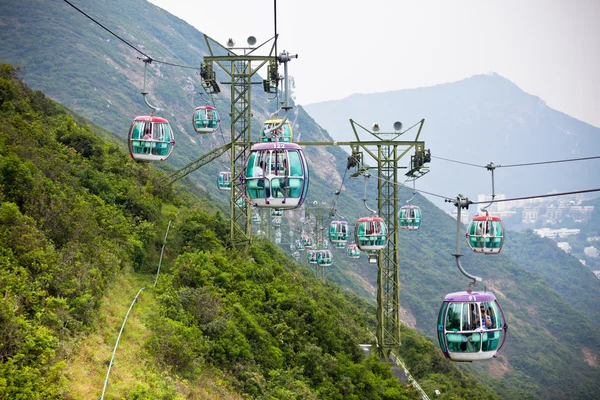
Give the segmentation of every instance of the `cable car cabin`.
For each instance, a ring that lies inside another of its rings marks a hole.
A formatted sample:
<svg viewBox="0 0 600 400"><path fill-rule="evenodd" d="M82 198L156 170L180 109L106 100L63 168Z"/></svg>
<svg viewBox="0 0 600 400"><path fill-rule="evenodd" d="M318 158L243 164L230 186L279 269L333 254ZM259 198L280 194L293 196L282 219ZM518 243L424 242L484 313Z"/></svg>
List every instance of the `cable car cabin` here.
<svg viewBox="0 0 600 400"><path fill-rule="evenodd" d="M494 216L481 215L474 217L468 227L466 235L467 241L473 251L488 254L499 254L502 248L504 240L504 226L500 217Z"/></svg>
<svg viewBox="0 0 600 400"><path fill-rule="evenodd" d="M292 142L293 138L292 127L287 119L284 124L277 129L272 131L272 129L280 125L284 121L281 119L277 119L273 120L267 120L263 125L263 127L259 136L259 142Z"/></svg>
<svg viewBox="0 0 600 400"><path fill-rule="evenodd" d="M402 206L399 213L399 224L401 229L415 230L419 229L420 224L421 220L421 211L418 206L410 205Z"/></svg>
<svg viewBox="0 0 600 400"><path fill-rule="evenodd" d="M376 251L381 250L386 246L387 240L387 228L385 223L381 217L365 217L359 219L355 230L355 240L358 247L361 251L365 251L372 250Z"/></svg>
<svg viewBox="0 0 600 400"><path fill-rule="evenodd" d="M251 221L254 223L259 223L261 222L261 218L259 213L257 212L253 212L251 217Z"/></svg>
<svg viewBox="0 0 600 400"><path fill-rule="evenodd" d="M208 134L213 133L219 128L220 122L220 117L217 111L214 107L206 105L208 106L200 106L195 109L192 120L194 129L197 133L204 134Z"/></svg>
<svg viewBox="0 0 600 400"><path fill-rule="evenodd" d="M297 251L296 250L293 254L293 256L296 262L297 261L298 261L300 257L300 253Z"/></svg>
<svg viewBox="0 0 600 400"><path fill-rule="evenodd" d="M272 217L272 222L273 226L281 226L282 221L282 217Z"/></svg>
<svg viewBox="0 0 600 400"><path fill-rule="evenodd" d="M282 241L281 237L275 237L275 244L281 244L281 239Z"/></svg>
<svg viewBox="0 0 600 400"><path fill-rule="evenodd" d="M317 264L317 255L318 251L316 250L309 250L307 253L308 264Z"/></svg>
<svg viewBox="0 0 600 400"><path fill-rule="evenodd" d="M438 338L440 347L446 358L456 361L476 361L489 359L497 356L507 340L507 326L504 314L494 294L487 292L458 292L446 295L438 315L437 326Z"/></svg>
<svg viewBox="0 0 600 400"><path fill-rule="evenodd" d="M345 221L332 221L330 225L329 238L332 243L339 244L344 244L347 242L349 234L348 223ZM341 246L344 247L346 246Z"/></svg>
<svg viewBox="0 0 600 400"><path fill-rule="evenodd" d="M309 179L308 165L302 151L301 147L293 143L279 143L264 143L253 145L245 165L242 180L246 195L255 207L282 209L291 209L301 206L307 194Z"/></svg>
<svg viewBox="0 0 600 400"><path fill-rule="evenodd" d="M303 251L305 248L302 240L299 239L295 241L295 246L296 250L301 251Z"/></svg>
<svg viewBox="0 0 600 400"><path fill-rule="evenodd" d="M332 255L330 250L318 250L317 253L317 264L322 267L332 266Z"/></svg>
<svg viewBox="0 0 600 400"><path fill-rule="evenodd" d="M290 243L290 250L292 253L295 249L295 245L292 243Z"/></svg>
<svg viewBox="0 0 600 400"><path fill-rule="evenodd" d="M361 251L355 243L353 243L348 246L347 251L348 257L355 259L360 258Z"/></svg>
<svg viewBox="0 0 600 400"><path fill-rule="evenodd" d="M230 191L232 182L231 181L231 172L229 171L221 171L218 176L217 182L219 190Z"/></svg>
<svg viewBox="0 0 600 400"><path fill-rule="evenodd" d="M163 118L154 116L138 116L133 121L128 134L128 144L131 157L136 160L149 161L163 161L167 159L173 150L174 144L174 136L170 126L167 120Z"/></svg>
<svg viewBox="0 0 600 400"><path fill-rule="evenodd" d="M282 235L280 229L276 229L275 234L275 238L277 238L281 239Z"/></svg>
<svg viewBox="0 0 600 400"><path fill-rule="evenodd" d="M329 241L327 239L323 239L320 244L323 249L328 249L329 245Z"/></svg>
<svg viewBox="0 0 600 400"><path fill-rule="evenodd" d="M302 236L302 242L305 248L312 248L314 247L314 243L312 235L304 234Z"/></svg>
<svg viewBox="0 0 600 400"><path fill-rule="evenodd" d="M283 210L275 209L271 209L270 213L271 217L282 217L283 215Z"/></svg>

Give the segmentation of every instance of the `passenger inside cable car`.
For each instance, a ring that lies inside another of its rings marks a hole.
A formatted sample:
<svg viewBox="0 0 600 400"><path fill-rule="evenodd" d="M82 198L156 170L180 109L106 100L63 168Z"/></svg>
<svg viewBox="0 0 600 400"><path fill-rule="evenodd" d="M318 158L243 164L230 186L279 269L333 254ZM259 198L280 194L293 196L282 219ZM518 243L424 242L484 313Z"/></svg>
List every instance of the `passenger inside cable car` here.
<svg viewBox="0 0 600 400"><path fill-rule="evenodd" d="M455 361L475 361L488 359L496 356L503 346L506 340L507 325L505 323L503 312L494 295L489 292L459 292L448 294L445 298L438 317L438 338L442 351L446 357Z"/></svg>
<svg viewBox="0 0 600 400"><path fill-rule="evenodd" d="M217 111L214 107L210 106L200 106L195 109L193 116L193 125L194 129L197 133L206 134L215 132L218 128L220 124L220 119L219 115Z"/></svg>
<svg viewBox="0 0 600 400"><path fill-rule="evenodd" d="M419 229L421 220L421 209L417 206L411 205L407 205L400 208L399 216L400 228L405 229L411 230L415 230Z"/></svg>
<svg viewBox="0 0 600 400"><path fill-rule="evenodd" d="M292 143L266 143L253 146L245 166L243 180L246 194L257 207L266 207L280 209L287 209L299 207L304 201L308 188L308 168L301 147Z"/></svg>
<svg viewBox="0 0 600 400"><path fill-rule="evenodd" d="M282 125L283 119L276 119L274 120L269 120L264 122L263 128L259 136L259 142L292 142L293 138L292 128L288 120ZM277 127L277 129L273 129Z"/></svg>
<svg viewBox="0 0 600 400"><path fill-rule="evenodd" d="M501 218L496 216L481 215L475 217L468 226L466 236L468 244L474 252L479 252L487 254L499 254L502 248L504 240L504 227Z"/></svg>
<svg viewBox="0 0 600 400"><path fill-rule="evenodd" d="M128 137L128 142L130 154L135 160L152 161L163 161L167 159L173 150L174 142L174 136L168 121L164 118L152 116L140 116L135 118L131 125Z"/></svg>

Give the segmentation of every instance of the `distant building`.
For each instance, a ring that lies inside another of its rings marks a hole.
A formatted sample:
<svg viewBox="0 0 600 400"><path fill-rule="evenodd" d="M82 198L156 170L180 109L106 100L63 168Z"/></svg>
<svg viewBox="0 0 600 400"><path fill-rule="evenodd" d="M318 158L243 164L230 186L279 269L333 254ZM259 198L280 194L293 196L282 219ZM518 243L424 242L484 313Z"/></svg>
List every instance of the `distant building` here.
<svg viewBox="0 0 600 400"><path fill-rule="evenodd" d="M587 257L592 258L599 258L600 256L600 251L593 246L589 246L589 247L584 248L584 253Z"/></svg>
<svg viewBox="0 0 600 400"><path fill-rule="evenodd" d="M592 237L588 237L586 240L589 242L596 242L600 241L600 236L594 236Z"/></svg>
<svg viewBox="0 0 600 400"><path fill-rule="evenodd" d="M571 247L569 243L567 242L558 242L557 245L559 248L569 254L571 253Z"/></svg>
<svg viewBox="0 0 600 400"><path fill-rule="evenodd" d="M537 220L539 216L539 209L537 208L526 208L523 210L522 217L522 222L525 223L535 223Z"/></svg>
<svg viewBox="0 0 600 400"><path fill-rule="evenodd" d="M541 237L551 238L564 237L579 234L580 229L572 229L562 228L558 229L544 228L540 228L533 231Z"/></svg>
<svg viewBox="0 0 600 400"><path fill-rule="evenodd" d="M461 220L460 222L466 225L470 222L469 213L466 211L463 212L461 209ZM455 219L457 218L457 211L455 210L447 213Z"/></svg>

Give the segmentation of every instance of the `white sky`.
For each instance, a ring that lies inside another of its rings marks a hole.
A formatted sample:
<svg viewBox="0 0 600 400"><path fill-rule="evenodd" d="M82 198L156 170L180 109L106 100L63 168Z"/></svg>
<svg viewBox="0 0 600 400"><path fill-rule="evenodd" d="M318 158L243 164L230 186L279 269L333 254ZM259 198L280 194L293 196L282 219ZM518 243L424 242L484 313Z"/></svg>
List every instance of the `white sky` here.
<svg viewBox="0 0 600 400"><path fill-rule="evenodd" d="M543 99L549 106L600 128L600 0L433 0L429 1L401 0L372 0L368 1L342 0L278 0L277 7L278 51L286 50L300 57L289 64L289 72L296 81L296 103L303 104L340 99L355 93L372 93L420 87L461 80L476 74L495 72L509 79L525 91ZM224 45L231 36L239 46L245 44L247 36L254 35L260 44L274 35L274 0L149 0L154 4L177 16Z"/></svg>

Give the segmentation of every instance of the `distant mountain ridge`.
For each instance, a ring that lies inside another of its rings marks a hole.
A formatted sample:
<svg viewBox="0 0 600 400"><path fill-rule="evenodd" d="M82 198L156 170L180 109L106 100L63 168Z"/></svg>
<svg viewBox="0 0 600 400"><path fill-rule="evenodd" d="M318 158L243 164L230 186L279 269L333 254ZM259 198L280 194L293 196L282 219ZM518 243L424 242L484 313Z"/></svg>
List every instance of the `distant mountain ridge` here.
<svg viewBox="0 0 600 400"><path fill-rule="evenodd" d="M420 88L369 94L356 94L343 99L305 105L307 112L337 140L349 139L352 133L348 120L353 119L365 126L375 122L380 124L382 131L392 131L393 121L400 120L406 128L424 117L425 121L423 138L432 154L431 173L417 182L417 188L447 197L455 197L459 192L475 201L478 194L492 194L492 175L483 167L492 161L497 166L550 161L595 156L600 148L600 129L552 109L541 98L526 93L508 79L494 73L486 75L477 75L455 82ZM554 191L561 192L588 189L597 186L600 181L600 161L574 162L505 168L499 167L495 170L495 193L511 198L544 194ZM443 201L429 196L431 201L444 209Z"/></svg>

